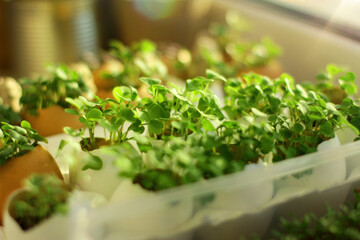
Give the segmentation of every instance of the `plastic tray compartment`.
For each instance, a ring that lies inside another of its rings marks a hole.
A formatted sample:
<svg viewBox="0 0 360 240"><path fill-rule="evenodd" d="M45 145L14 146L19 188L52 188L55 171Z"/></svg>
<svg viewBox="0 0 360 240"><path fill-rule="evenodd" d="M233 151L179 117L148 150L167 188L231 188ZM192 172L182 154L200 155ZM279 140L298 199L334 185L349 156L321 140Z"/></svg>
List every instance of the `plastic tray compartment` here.
<svg viewBox="0 0 360 240"><path fill-rule="evenodd" d="M221 239L237 239L241 236L248 236L253 233L263 236L267 234L270 225L276 223L279 217L291 212L300 215L310 211L320 214L325 211L325 201L333 206L337 206L345 201L353 188L359 185L360 174L356 174L350 169L356 164L360 165L360 142L355 142L307 155L287 160L264 167L246 169L238 173L202 182L136 198L126 201L113 202L104 207L86 212L87 226L81 229L74 229L73 231L84 231L95 239ZM339 165L344 167L334 176L334 167L339 169Z"/></svg>

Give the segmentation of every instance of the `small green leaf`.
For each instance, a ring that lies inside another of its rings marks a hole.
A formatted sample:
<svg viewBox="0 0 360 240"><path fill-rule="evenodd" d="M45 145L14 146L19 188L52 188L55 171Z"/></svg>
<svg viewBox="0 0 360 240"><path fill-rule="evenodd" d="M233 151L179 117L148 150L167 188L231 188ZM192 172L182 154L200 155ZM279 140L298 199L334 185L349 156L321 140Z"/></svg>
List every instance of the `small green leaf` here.
<svg viewBox="0 0 360 240"><path fill-rule="evenodd" d="M320 129L320 133L327 137L334 137L334 131L331 123L327 121L322 124L321 123Z"/></svg>
<svg viewBox="0 0 360 240"><path fill-rule="evenodd" d="M83 105L81 101L78 99L66 98L65 101L67 102L78 109L81 109L82 104Z"/></svg>
<svg viewBox="0 0 360 240"><path fill-rule="evenodd" d="M264 154L268 153L273 150L274 146L274 140L270 137L266 136L262 136L260 140L261 144L261 152Z"/></svg>
<svg viewBox="0 0 360 240"><path fill-rule="evenodd" d="M312 113L308 115L309 119L313 121L316 121L324 119L323 118L323 116L321 114L317 113Z"/></svg>
<svg viewBox="0 0 360 240"><path fill-rule="evenodd" d="M155 60L153 68L154 69L153 71L159 74L158 75L158 76L165 77L167 76L168 72L167 66L160 60L156 59L158 60Z"/></svg>
<svg viewBox="0 0 360 240"><path fill-rule="evenodd" d="M161 83L161 80L156 78L141 77L140 80L141 81L149 86L157 85Z"/></svg>
<svg viewBox="0 0 360 240"><path fill-rule="evenodd" d="M6 131L12 129L14 129L14 126L11 125L3 122L1 123L4 124L2 127L3 130Z"/></svg>
<svg viewBox="0 0 360 240"><path fill-rule="evenodd" d="M31 136L34 140L38 142L42 141L43 142L48 143L48 140L45 138L37 134Z"/></svg>
<svg viewBox="0 0 360 240"><path fill-rule="evenodd" d="M118 129L116 125L115 124L111 124L107 119L100 119L98 123L99 123L100 126L107 130L111 132L117 131Z"/></svg>
<svg viewBox="0 0 360 240"><path fill-rule="evenodd" d="M125 120L121 118L120 119L112 118L111 120L111 124L117 128L115 129L119 129L125 122Z"/></svg>
<svg viewBox="0 0 360 240"><path fill-rule="evenodd" d="M137 89L131 86L128 87L131 89L131 98L130 96L131 101L133 101L137 98L138 94Z"/></svg>
<svg viewBox="0 0 360 240"><path fill-rule="evenodd" d="M19 142L23 142L23 143L27 142L27 138L21 135L17 132L11 129L9 130L8 131L8 132L11 138L12 138L16 141Z"/></svg>
<svg viewBox="0 0 360 240"><path fill-rule="evenodd" d="M301 111L302 114L306 116L307 115L309 111L309 106L305 103L307 102L305 102L301 100L301 101L298 102L298 106L300 111Z"/></svg>
<svg viewBox="0 0 360 240"><path fill-rule="evenodd" d="M153 90L155 90L161 93L166 93L168 89L163 85L154 85L152 86Z"/></svg>
<svg viewBox="0 0 360 240"><path fill-rule="evenodd" d="M254 114L255 116L262 117L267 117L268 115L267 114L262 112L259 110L255 108L251 108L251 110Z"/></svg>
<svg viewBox="0 0 360 240"><path fill-rule="evenodd" d="M58 150L62 150L67 144L69 142L63 139L60 141L60 143L58 149Z"/></svg>
<svg viewBox="0 0 360 240"><path fill-rule="evenodd" d="M78 132L74 129L70 127L64 127L63 129L65 133L71 136L76 137L80 136L82 134Z"/></svg>
<svg viewBox="0 0 360 240"><path fill-rule="evenodd" d="M346 76L342 76L339 78L340 85L343 82L353 83L356 79L356 77L354 73L352 72L348 72L344 75Z"/></svg>
<svg viewBox="0 0 360 240"><path fill-rule="evenodd" d="M308 94L309 97L315 100L318 100L318 95L313 91L309 91Z"/></svg>
<svg viewBox="0 0 360 240"><path fill-rule="evenodd" d="M344 69L339 67L339 66L334 65L336 64L328 64L326 67L327 72L333 77L339 74L344 72L345 71Z"/></svg>
<svg viewBox="0 0 360 240"><path fill-rule="evenodd" d="M281 99L280 101L277 97L272 96L268 96L267 98L270 104L271 108L275 111L276 111L281 103Z"/></svg>
<svg viewBox="0 0 360 240"><path fill-rule="evenodd" d="M140 115L140 119L145 122L147 122L151 120L151 119L150 115L146 112L141 112Z"/></svg>
<svg viewBox="0 0 360 240"><path fill-rule="evenodd" d="M206 69L206 77L210 79L214 79L224 81L222 82L226 82L227 81L225 77L214 71L210 69Z"/></svg>
<svg viewBox="0 0 360 240"><path fill-rule="evenodd" d="M330 80L330 78L327 74L323 73L319 74L316 76L316 78L317 80L322 81Z"/></svg>
<svg viewBox="0 0 360 240"><path fill-rule="evenodd" d="M26 151L30 151L34 149L35 147L31 145L22 145L21 148L22 149Z"/></svg>
<svg viewBox="0 0 360 240"><path fill-rule="evenodd" d="M130 122L134 122L136 121L135 114L133 110L129 108L122 108L121 110L120 108L119 116L125 120Z"/></svg>
<svg viewBox="0 0 360 240"><path fill-rule="evenodd" d="M148 110L148 112L151 118L156 118L154 119L162 118L166 118L167 116L165 112L165 111L161 105L157 104L153 104L153 106L152 104Z"/></svg>
<svg viewBox="0 0 360 240"><path fill-rule="evenodd" d="M103 164L103 163L100 157L93 155L89 153L88 152L88 156L85 159L87 163L83 166L82 170L92 169L93 170L100 170L102 168Z"/></svg>
<svg viewBox="0 0 360 240"><path fill-rule="evenodd" d="M126 86L118 86L113 89L113 96L120 102L125 101L130 102L135 100L137 96L137 91L135 88Z"/></svg>
<svg viewBox="0 0 360 240"><path fill-rule="evenodd" d="M27 133L26 129L23 128L18 126L14 126L14 130L20 134L22 135L26 135Z"/></svg>
<svg viewBox="0 0 360 240"><path fill-rule="evenodd" d="M357 87L356 85L352 83L352 84L346 82L342 82L344 83L341 83L341 88L349 95L356 94L357 92Z"/></svg>
<svg viewBox="0 0 360 240"><path fill-rule="evenodd" d="M290 95L295 95L293 89L293 85L292 87L293 83L293 79L289 76L286 75L284 78L288 91L292 94Z"/></svg>
<svg viewBox="0 0 360 240"><path fill-rule="evenodd" d="M186 121L171 121L171 125L173 128L181 130L186 128L188 124L188 122Z"/></svg>
<svg viewBox="0 0 360 240"><path fill-rule="evenodd" d="M0 150L0 159L2 158L6 158L12 154L13 154L16 148L14 147L16 146L8 146ZM0 162L1 164L1 160Z"/></svg>
<svg viewBox="0 0 360 240"><path fill-rule="evenodd" d="M143 73L143 75L147 76L151 76L153 72L153 71L150 67L147 62L143 61L145 60L140 58L135 58L134 61L134 63L139 70Z"/></svg>
<svg viewBox="0 0 360 240"><path fill-rule="evenodd" d="M348 114L351 116L349 117L355 116L359 116L360 114L360 107L355 105L348 107Z"/></svg>
<svg viewBox="0 0 360 240"><path fill-rule="evenodd" d="M293 127L292 128L293 131L297 133L301 133L304 129L304 127L299 123L295 123Z"/></svg>
<svg viewBox="0 0 360 240"><path fill-rule="evenodd" d="M204 96L200 98L198 102L198 106L199 110L204 111L205 111L209 108L211 108L211 106L209 106L209 101L208 101L209 99Z"/></svg>
<svg viewBox="0 0 360 240"><path fill-rule="evenodd" d="M188 103L186 104L190 104L189 100L184 97L178 93L176 89L172 88L168 90L170 91L169 92L173 94L174 96L182 101Z"/></svg>
<svg viewBox="0 0 360 240"><path fill-rule="evenodd" d="M296 89L300 94L303 98L308 98L308 95L306 91L301 85L297 84L296 87Z"/></svg>
<svg viewBox="0 0 360 240"><path fill-rule="evenodd" d="M89 126L89 122L83 117L79 117L79 121L83 124L87 126Z"/></svg>
<svg viewBox="0 0 360 240"><path fill-rule="evenodd" d="M136 133L134 133L134 139L136 142L138 146L140 151L143 152L147 152L152 149L152 146L148 138L147 138L140 134Z"/></svg>
<svg viewBox="0 0 360 240"><path fill-rule="evenodd" d="M84 105L85 105L89 107L95 107L99 105L98 103L88 101L85 97L81 96L78 98Z"/></svg>
<svg viewBox="0 0 360 240"><path fill-rule="evenodd" d="M297 152L295 148L291 147L289 147L285 152L286 158L290 158L288 159L295 157L297 154Z"/></svg>
<svg viewBox="0 0 360 240"><path fill-rule="evenodd" d="M287 128L282 128L280 131L281 136L286 139L291 138L292 136L292 132Z"/></svg>
<svg viewBox="0 0 360 240"><path fill-rule="evenodd" d="M333 103L328 102L327 104L326 102L326 107L329 112L332 113L337 113L338 111Z"/></svg>
<svg viewBox="0 0 360 240"><path fill-rule="evenodd" d="M140 121L138 121L133 123L132 123L129 128L129 130L131 130L137 133L141 133L140 134L144 132L145 130L144 126L142 126Z"/></svg>
<svg viewBox="0 0 360 240"><path fill-rule="evenodd" d="M102 112L98 109L94 108L92 109L86 114L86 118L90 121L95 121L93 122L97 121L102 118Z"/></svg>
<svg viewBox="0 0 360 240"><path fill-rule="evenodd" d="M122 172L129 172L133 170L133 166L132 162L127 156L121 155L119 156L118 156L114 162L114 166L116 166Z"/></svg>
<svg viewBox="0 0 360 240"><path fill-rule="evenodd" d="M56 75L61 79L63 80L67 80L68 78L67 74L64 70L63 68L59 67L57 67L55 71L56 71Z"/></svg>
<svg viewBox="0 0 360 240"><path fill-rule="evenodd" d="M68 108L64 110L66 111L64 112L75 115L79 115L79 112L77 110Z"/></svg>
<svg viewBox="0 0 360 240"><path fill-rule="evenodd" d="M206 131L215 131L215 128L212 123L208 120L204 118L201 119L202 128Z"/></svg>
<svg viewBox="0 0 360 240"><path fill-rule="evenodd" d="M24 120L21 122L21 127L25 128L26 129L31 129L31 125L28 121Z"/></svg>
<svg viewBox="0 0 360 240"><path fill-rule="evenodd" d="M195 119L201 117L201 114L197 108L193 106L190 106L186 112L188 114L189 118Z"/></svg>
<svg viewBox="0 0 360 240"><path fill-rule="evenodd" d="M341 107L351 107L349 106L353 105L353 100L352 99L347 97L348 98L343 99L343 101L341 105L343 106Z"/></svg>
<svg viewBox="0 0 360 240"><path fill-rule="evenodd" d="M146 53L150 53L156 51L156 46L154 42L147 40L142 40L138 43L138 47L141 52Z"/></svg>
<svg viewBox="0 0 360 240"><path fill-rule="evenodd" d="M115 115L116 112L114 110L110 109L106 109L102 112L103 116L111 116Z"/></svg>
<svg viewBox="0 0 360 240"><path fill-rule="evenodd" d="M148 125L150 131L156 134L161 134L162 131L165 125L164 124L162 121L154 119L150 120L150 121Z"/></svg>
<svg viewBox="0 0 360 240"><path fill-rule="evenodd" d="M326 108L326 100L325 102L322 98L318 98L318 102L322 108Z"/></svg>
<svg viewBox="0 0 360 240"><path fill-rule="evenodd" d="M193 79L190 79L186 80L186 86L185 88L187 92L198 91L203 91L204 89L204 85L209 83L212 82L213 82L213 80L204 78L202 77L197 77Z"/></svg>

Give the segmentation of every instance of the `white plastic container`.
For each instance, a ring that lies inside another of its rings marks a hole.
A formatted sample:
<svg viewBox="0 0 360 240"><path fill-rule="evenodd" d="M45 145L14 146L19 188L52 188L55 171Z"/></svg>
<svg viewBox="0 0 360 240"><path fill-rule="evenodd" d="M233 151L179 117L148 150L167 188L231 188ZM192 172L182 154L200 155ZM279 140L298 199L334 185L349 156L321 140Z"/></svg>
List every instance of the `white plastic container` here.
<svg viewBox="0 0 360 240"><path fill-rule="evenodd" d="M288 196L292 196L300 194L309 192L313 190L320 190L328 188L334 186L335 184L343 182L346 178L346 163L345 158L340 157L331 164L325 163L320 164L316 167L307 169L301 172L289 175L280 179L276 180L276 194L275 198L283 198ZM321 152L328 150L328 149L339 148L341 145L337 136L334 138L326 141L322 143L318 146L318 151ZM286 161L298 161L296 157L293 159Z"/></svg>
<svg viewBox="0 0 360 240"><path fill-rule="evenodd" d="M70 197L69 202L69 210L67 214L62 215L60 214L51 216L50 218L44 220L37 225L25 231L17 223L10 215L8 209L9 204L14 197L23 191L21 188L20 190L16 191L10 196L6 206L6 210L4 214L4 239L11 240L30 240L37 239L41 240L54 239L74 239L75 236L79 239L87 239L89 232L87 228L88 224L86 220L86 212L91 208L97 207L106 204L107 202L105 198L99 194L95 193L85 192L75 190ZM75 227L76 231L72 231Z"/></svg>
<svg viewBox="0 0 360 240"><path fill-rule="evenodd" d="M114 192L119 185L122 181L118 176L119 169L113 164L117 157L111 156L113 157L102 154L101 149L98 149L91 152L92 155L100 157L102 160L102 168L99 170L88 169L86 170L82 170L82 166L84 166L86 162L79 162L74 171L69 174L76 174L76 183L82 190L100 193L110 200ZM83 152L82 155L89 154L84 152Z"/></svg>
<svg viewBox="0 0 360 240"><path fill-rule="evenodd" d="M257 211L260 209L272 199L274 194L273 181L263 180L258 181L255 180L241 189L234 188L230 185L213 194L213 199L198 211L196 216L204 223L197 233L197 238L210 240L213 239L218 239L222 236L223 239L238 239L238 236L253 232L264 232L270 223L272 217L273 211ZM261 169L266 172L266 166L250 164L245 167L244 172L250 172L250 173L256 169ZM249 209L251 209L251 214L243 214L245 213L249 213Z"/></svg>
<svg viewBox="0 0 360 240"><path fill-rule="evenodd" d="M159 202L159 206L152 208L151 211L142 213L134 216L129 216L122 220L109 222L106 228L111 229L111 234L105 239L109 240L135 238L147 239L151 237L151 239L167 235L173 239L179 230L181 230L184 225L191 217L193 213L193 202L191 198L188 199L184 198L179 201L171 202L166 202L164 203L162 198L157 198L156 193L144 190L138 185L133 184L130 180L123 180L114 193L111 200L110 205L114 204L114 206L118 205L119 203L129 201L138 197L155 197ZM181 237L185 240L184 236Z"/></svg>
<svg viewBox="0 0 360 240"><path fill-rule="evenodd" d="M129 218L135 218L145 214L150 216L154 209L158 209L162 206L170 205L175 202L187 201L192 198L196 203L205 196L210 196L215 193L220 195L226 189L230 189L234 192L246 192L246 189L257 181L262 182L271 182L277 179L300 173L307 169L330 165L347 157L360 153L360 142L355 142L347 145L281 162L265 168L254 169L253 171L245 171L204 182L165 191L152 195L142 196L131 200L131 201L108 205L101 209L94 210L89 214L92 225L100 227L106 236L111 233L111 224L124 221ZM227 233L232 238L241 237L231 232L234 227L241 227L242 223L252 218L256 219L256 214L265 214L259 219L270 218L275 205L277 213L285 213L288 204L299 209L301 213L305 213L310 207L301 203L307 198L314 203L323 204L326 199L332 200L333 206L342 203L349 193L350 188L347 181L345 181L324 188L301 193L299 194L295 192L291 195L285 195L281 198L270 200L260 206L255 206L250 203L242 212L238 217L236 214L223 215L218 214L218 220L217 224L210 224L202 218L195 217L201 212L206 210L206 208L195 208L194 218L189 220L188 225L192 225L192 228L186 228L186 222L183 229L179 229L179 232L183 232L185 228L189 232L193 231L196 236L202 236L201 232L216 232L217 228L225 237ZM173 232L174 236L169 236L165 239L172 239L177 233ZM262 188L255 190L261 195ZM168 216L170 222L173 216L170 213ZM240 219L241 215L249 218ZM267 229L262 231L265 233ZM108 234L105 230L109 230Z"/></svg>

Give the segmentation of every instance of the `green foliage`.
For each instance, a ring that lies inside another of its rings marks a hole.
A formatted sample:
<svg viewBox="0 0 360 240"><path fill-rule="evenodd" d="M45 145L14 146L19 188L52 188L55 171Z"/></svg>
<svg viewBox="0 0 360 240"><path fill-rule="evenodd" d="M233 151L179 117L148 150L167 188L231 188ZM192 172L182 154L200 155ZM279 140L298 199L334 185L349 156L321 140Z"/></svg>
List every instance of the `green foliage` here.
<svg viewBox="0 0 360 240"><path fill-rule="evenodd" d="M93 155L90 153L88 153L85 160L86 164L82 167L82 170L92 169L95 170L100 170L102 168L103 164L102 159L100 157Z"/></svg>
<svg viewBox="0 0 360 240"><path fill-rule="evenodd" d="M119 85L138 87L141 83L137 80L141 77L159 77L163 78L167 77L168 71L166 66L161 60L158 55L157 48L155 43L148 40L144 40L134 43L130 46L126 46L121 42L115 40L110 42L110 54L118 60L120 61L123 66L122 71L117 73L108 73L104 75L104 77L116 79L117 85Z"/></svg>
<svg viewBox="0 0 360 240"><path fill-rule="evenodd" d="M205 71L205 76L198 76L187 79L183 88L167 83L168 78L166 66L159 60L156 44L146 40L135 43L128 47L117 41L111 43L111 54L123 64L123 71L116 76L122 84L129 85L114 87L113 92L114 99L104 99L96 98L90 101L68 86L75 86L77 75L68 71L64 67L54 68L51 89L60 89L62 93L71 92L67 99L60 94L50 94L57 100L42 98L40 106L61 100L63 106L72 106L65 111L78 116L84 127L78 130L67 127L63 131L74 137L80 137L83 149L90 151L100 146L95 135L95 128L98 124L103 128L106 144L125 146L129 140L135 140L141 153L134 162L125 153L116 163L122 168L120 175L130 177L145 188L157 191L170 187L241 171L248 163L275 162L316 151L319 144L335 136L335 130L346 125L351 127L358 134L360 129L360 109L357 101L353 101L357 91L354 74L334 65L328 65L325 73L318 75L319 84L296 84L294 79L287 73L275 79L255 74L248 74L238 77L238 72L248 68L266 65L281 53L280 49L269 39L265 39L260 42L249 42L241 39L234 41L235 37L244 30L238 18L229 17L227 25L212 25L210 32L216 43L218 53L206 48L199 50L210 68ZM333 88L336 81L340 88L348 97L340 105L331 100L328 90ZM100 170L103 162L98 157L89 155L83 170L89 169ZM224 104L210 89L214 81L221 81L224 87ZM140 98L135 88L131 84L134 80L147 86L148 97ZM169 179L169 185L157 183L161 179ZM42 80L36 88L46 89L50 84L42 85ZM157 140L161 140L161 147L151 144ZM144 161L144 155L149 156L150 162ZM218 59L212 55L220 53L222 57ZM146 131L148 138L140 137ZM62 85L63 81L70 85Z"/></svg>
<svg viewBox="0 0 360 240"><path fill-rule="evenodd" d="M358 193L355 193L355 200L354 204L342 205L338 210L328 207L327 212L324 216L319 217L313 214L307 214L302 218L297 218L293 216L288 220L282 218L277 230L274 230L271 239L277 239L282 240L291 239L295 240L316 239L360 239L360 232L359 228L360 222L360 198Z"/></svg>
<svg viewBox="0 0 360 240"><path fill-rule="evenodd" d="M354 101L350 98L345 98L339 108L340 110L350 123L351 124L350 127L352 127L355 133L359 136L360 128L360 106L358 100L356 101Z"/></svg>
<svg viewBox="0 0 360 240"><path fill-rule="evenodd" d="M160 80L152 78L141 78L141 80L149 86L148 91L153 98L145 98L141 100L139 107L139 111L141 111L140 118L144 125L147 125L150 133L158 138L171 135L178 136L186 136L192 132L199 132L204 125L207 130L213 130L211 121L218 119L220 120L224 118L220 108L220 101L209 89L210 85L215 79L223 81L224 77L213 71L208 71L208 78L201 77L197 77L187 80L185 90L175 86L169 88L161 84Z"/></svg>
<svg viewBox="0 0 360 240"><path fill-rule="evenodd" d="M230 79L224 86L225 92L225 105L223 109L227 114L230 119L242 122L243 120L260 123L261 122L267 123L271 128L268 133L273 140L267 141L268 137L262 138L262 144L267 144L260 149L266 152L265 149L273 154L273 161L277 161L314 152L320 143L335 136L335 130L344 126L349 126L358 132L353 125L356 123L356 117L353 118L353 123L344 116L349 116L350 109L348 105L346 109L331 103L327 97L321 93L315 92L316 86L312 86L308 85L304 87L295 83L294 79L289 74L283 74L278 78L271 81L266 77L261 76L254 74L248 74L243 76L244 80L237 78ZM334 74L339 72L339 69L332 66L329 71ZM356 107L351 102L352 109ZM252 126L247 123L244 125Z"/></svg>
<svg viewBox="0 0 360 240"><path fill-rule="evenodd" d="M92 101L89 101L83 97L75 98L77 99L66 98L67 102L72 105L75 109L65 109L66 112L79 116L79 120L84 126L82 129L76 130L69 127L64 128L64 132L74 137L81 137L82 139L83 149L92 150L98 148L97 139L95 136L95 127L98 123L103 128L105 133L109 133L105 140L111 144L120 143L127 140L127 136L130 131L143 133L145 127L141 126L141 122L134 109L137 103L133 103L137 98L137 92L135 88L131 87L122 86L113 88L113 94L116 100L110 99L106 99L104 100L97 97ZM126 123L130 123L130 125L124 133L123 130ZM89 137L85 137L86 131L89 135Z"/></svg>
<svg viewBox="0 0 360 240"><path fill-rule="evenodd" d="M180 182L176 175L174 175L172 171L167 170L153 169L148 169L136 175L133 181L135 184L139 184L140 185L145 189L152 191L158 191L166 189L175 187L181 184L180 183Z"/></svg>
<svg viewBox="0 0 360 240"><path fill-rule="evenodd" d="M139 184L147 190L156 191L174 187L180 185L192 183L204 179L208 179L242 170L247 163L244 159L234 157L232 144L224 144L221 138L217 136L214 132L204 132L206 133L187 136L187 139L180 137L170 136L155 144L151 137L146 138L143 136L135 135L135 140L141 152L146 152L147 159L145 160L140 156L128 151L123 151L124 144L113 146L112 149L117 149L116 153L122 153L121 157L119 156L116 164L119 168L120 172L120 176L132 178L135 184Z"/></svg>
<svg viewBox="0 0 360 240"><path fill-rule="evenodd" d="M15 126L5 122L1 122L0 127L1 125L0 132L0 142L1 140L0 148L0 167L10 160L14 157L25 154L28 151L33 150L37 146L38 142L42 141L47 143L47 140L38 134L36 130L32 129L30 123L26 121L22 121L20 126Z"/></svg>
<svg viewBox="0 0 360 240"><path fill-rule="evenodd" d="M67 202L70 194L70 189L59 179L52 175L32 175L26 180L25 184L24 191L17 195L11 203L9 208L11 216L15 219L22 229L26 230L31 228L55 214L66 214L68 210Z"/></svg>
<svg viewBox="0 0 360 240"><path fill-rule="evenodd" d="M226 18L227 20L225 24L215 23L211 24L209 28L209 36L212 43L208 45L204 44L200 46L200 58L206 63L206 67L216 71L227 77L236 77L241 71L263 66L267 65L272 60L279 56L282 52L281 48L269 38L264 38L259 41L250 41L245 37L248 29L243 27L247 24L239 16L235 17L234 13L228 13Z"/></svg>
<svg viewBox="0 0 360 240"><path fill-rule="evenodd" d="M76 98L84 94L89 92L88 87L80 74L65 65L49 65L47 69L48 74L35 79L22 79L20 82L22 86L23 92L20 102L29 113L36 115L38 109L46 108L54 105L58 105L64 108L71 106L64 100L67 98Z"/></svg>
<svg viewBox="0 0 360 240"><path fill-rule="evenodd" d="M351 72L348 72L345 68L338 66L334 64L328 64L326 67L326 71L317 75L316 77L318 81L317 84L303 84L306 89L312 90L322 95L326 98L328 98L330 102L337 104L341 104L343 100L347 97L357 96L357 91L358 87L355 83L355 74Z"/></svg>
<svg viewBox="0 0 360 240"><path fill-rule="evenodd" d="M133 179L140 171L143 165L141 156L137 150L133 146L133 145L128 142L124 142L122 143L110 146L105 146L100 149L102 153L106 155L115 156L114 165L121 170L118 176ZM146 138L144 138L139 134L135 133L135 137L138 141L139 148L144 150L146 146L147 147L151 147L151 144L148 142L146 142Z"/></svg>
<svg viewBox="0 0 360 240"><path fill-rule="evenodd" d="M9 106L2 104L1 103L1 97L0 99L0 122L6 122L12 124L17 124L21 122L21 118L19 114L19 113L13 111Z"/></svg>
<svg viewBox="0 0 360 240"><path fill-rule="evenodd" d="M148 91L151 96L142 99L138 98L136 88L124 86L114 88L113 93L116 100L96 98L93 102L81 97L74 99L65 99L76 109L69 109L65 111L79 116L79 121L84 124L84 128L77 131L70 128L65 128L66 133L76 137L80 135L87 150L98 148L95 136L95 125L100 125L104 130L107 142L116 149L129 148L128 140L135 140L141 153L137 155L132 151L114 150L109 152L122 155L115 161L120 170L120 176L130 178L146 189L156 191L201 180L241 171L250 163L275 162L317 151L318 144L335 136L335 130L346 125L354 129L358 133L358 114L360 110L351 100L347 100L340 106L330 102L327 97L314 91L315 87L298 85L290 75L284 74L274 80L255 74L247 74L240 78L227 78L213 70L206 70L206 77L197 77L186 80L185 90L174 85L170 87L163 85L160 79L151 77L140 78L148 87ZM221 107L219 98L211 92L210 86L215 80L224 82L225 104ZM91 155L83 169L101 169L102 163L101 159ZM330 68L329 72L334 74L339 71L335 68ZM168 185L158 182L168 178ZM148 137L141 135L147 127ZM129 131L133 131L133 137L129 137ZM88 131L89 139L84 137ZM156 144L152 143L161 140Z"/></svg>

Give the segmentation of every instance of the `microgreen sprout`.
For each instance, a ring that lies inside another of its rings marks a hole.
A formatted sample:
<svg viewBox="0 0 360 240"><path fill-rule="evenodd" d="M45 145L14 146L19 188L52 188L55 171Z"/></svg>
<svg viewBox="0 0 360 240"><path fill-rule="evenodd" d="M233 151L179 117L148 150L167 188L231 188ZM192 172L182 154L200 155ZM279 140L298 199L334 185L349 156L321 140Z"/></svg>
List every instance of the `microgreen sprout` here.
<svg viewBox="0 0 360 240"><path fill-rule="evenodd" d="M0 134L0 166L4 165L8 161L12 158L24 154L28 151L32 150L37 146L38 142L42 141L47 143L47 140L38 134L36 130L32 129L30 123L26 121L22 121L20 126L15 126L5 122L1 122L0 127L1 125Z"/></svg>
<svg viewBox="0 0 360 240"><path fill-rule="evenodd" d="M281 240L290 239L298 240L313 239L360 239L360 232L358 227L360 223L360 198L358 193L355 193L355 200L353 204L340 205L339 209L335 209L328 206L326 214L322 216L317 216L311 212L301 218L297 218L294 216L288 219L282 218L277 229L272 231L272 237L269 239L277 239Z"/></svg>
<svg viewBox="0 0 360 240"><path fill-rule="evenodd" d="M21 119L20 114L12 110L10 106L2 104L1 97L0 99L0 122L6 122L12 124L17 124L21 122Z"/></svg>
<svg viewBox="0 0 360 240"><path fill-rule="evenodd" d="M103 76L106 78L111 78L115 79L118 85L122 85L135 87L139 87L141 82L137 80L141 77L156 77L167 78L167 69L166 65L162 62L157 53L156 44L148 40L144 40L134 43L130 46L125 46L122 42L114 40L110 44L111 49L110 54L118 60L119 60L123 67L122 71L114 74L112 73L107 73Z"/></svg>
<svg viewBox="0 0 360 240"><path fill-rule="evenodd" d="M54 214L66 214L68 210L67 202L70 194L70 189L59 179L52 175L31 175L25 182L24 192L22 192L16 196L10 205L10 214L17 222L21 227L24 230L30 229Z"/></svg>
<svg viewBox="0 0 360 240"><path fill-rule="evenodd" d="M36 79L28 79L26 78L21 80L21 84L23 89L23 94L20 100L26 110L32 115L36 115L38 109L46 108L54 105L58 105L64 108L69 107L69 105L65 100L65 98L76 98L88 92L89 89L82 77L79 73L71 69L65 65L49 65L47 69L48 71L48 75L40 77Z"/></svg>
<svg viewBox="0 0 360 240"><path fill-rule="evenodd" d="M228 13L227 16L233 16L225 18L227 19L226 24L214 23L209 26L209 33L210 35L208 40L212 44L201 44L200 49L200 56L206 63L207 67L217 71L227 77L236 77L239 72L266 65L281 54L281 48L273 42L270 38L266 37L259 41L253 41L245 40L246 28L243 20L239 17L234 17L234 13Z"/></svg>
<svg viewBox="0 0 360 240"><path fill-rule="evenodd" d="M96 97L94 101L89 101L82 97L75 99L66 98L66 99L75 109L66 109L66 112L79 116L79 121L84 124L83 128L78 131L66 126L63 130L68 134L75 137L81 137L83 141L83 146L85 149L92 150L98 148L97 141L95 134L95 127L98 123L104 129L105 139L110 145L126 141L129 131L139 132L143 132L145 128L141 125L141 121L136 117L136 113L134 109L136 103L132 103L137 99L137 92L135 88L131 87L122 86L120 87L114 87L113 94L116 100L110 99L106 99L104 100ZM126 122L130 124L126 130L125 129ZM89 135L89 138L85 136L86 131Z"/></svg>

